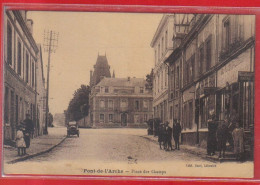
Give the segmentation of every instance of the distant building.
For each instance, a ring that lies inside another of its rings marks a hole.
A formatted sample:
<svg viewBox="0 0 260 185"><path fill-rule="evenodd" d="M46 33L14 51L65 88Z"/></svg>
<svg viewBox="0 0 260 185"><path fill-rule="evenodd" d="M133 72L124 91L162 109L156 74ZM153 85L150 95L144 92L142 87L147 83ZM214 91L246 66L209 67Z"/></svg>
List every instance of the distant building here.
<svg viewBox="0 0 260 185"><path fill-rule="evenodd" d="M142 78L129 78L104 78L96 85L92 89L90 100L90 120L93 127L146 127L145 121L153 117L152 106L152 92L145 90L145 83L146 81Z"/></svg>
<svg viewBox="0 0 260 185"><path fill-rule="evenodd" d="M38 84L38 70L36 70L37 66L39 67L38 62L39 56L41 56L40 51L32 35L33 27L33 21L26 18L26 11L12 10L6 10L4 18L4 67L4 125L3 123L4 131L4 142L10 144L14 143L15 140L16 126L25 119L25 114L28 113L31 115L31 119L34 121L37 135L40 127L39 116L41 111L38 107L39 100L38 97L37 87L43 86L42 81ZM41 96L45 96L42 93ZM40 92L43 93L44 90ZM42 75L41 77L43 81Z"/></svg>
<svg viewBox="0 0 260 185"><path fill-rule="evenodd" d="M94 66L94 73L91 69L90 74L90 87L91 87L99 83L103 77L107 77L110 78L111 76L110 69L110 65L109 67L106 55L104 56L98 55L98 57L95 65Z"/></svg>

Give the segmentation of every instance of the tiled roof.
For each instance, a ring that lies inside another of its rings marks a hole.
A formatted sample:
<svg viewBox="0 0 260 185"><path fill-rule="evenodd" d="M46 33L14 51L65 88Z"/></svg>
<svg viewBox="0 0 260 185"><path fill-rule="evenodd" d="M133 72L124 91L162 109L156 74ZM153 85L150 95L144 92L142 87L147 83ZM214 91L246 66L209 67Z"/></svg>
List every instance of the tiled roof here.
<svg viewBox="0 0 260 185"><path fill-rule="evenodd" d="M96 85L99 86L115 86L132 87L138 86L140 87L144 87L145 85L145 80L142 78L132 78L128 77L126 78L104 78Z"/></svg>

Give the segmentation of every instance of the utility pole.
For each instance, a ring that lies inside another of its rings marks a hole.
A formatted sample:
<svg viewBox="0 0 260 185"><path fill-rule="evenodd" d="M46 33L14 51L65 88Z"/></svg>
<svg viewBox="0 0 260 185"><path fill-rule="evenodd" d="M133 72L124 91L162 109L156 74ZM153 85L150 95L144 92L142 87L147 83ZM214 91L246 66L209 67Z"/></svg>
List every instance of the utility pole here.
<svg viewBox="0 0 260 185"><path fill-rule="evenodd" d="M46 112L44 134L47 135L48 133L48 124L49 106L49 83L50 67L50 63L51 53L55 53L56 50L58 45L58 39L59 33L55 33L55 32L51 30L52 31L44 31L44 51L47 52L48 52L48 59L47 76L47 82L46 99Z"/></svg>

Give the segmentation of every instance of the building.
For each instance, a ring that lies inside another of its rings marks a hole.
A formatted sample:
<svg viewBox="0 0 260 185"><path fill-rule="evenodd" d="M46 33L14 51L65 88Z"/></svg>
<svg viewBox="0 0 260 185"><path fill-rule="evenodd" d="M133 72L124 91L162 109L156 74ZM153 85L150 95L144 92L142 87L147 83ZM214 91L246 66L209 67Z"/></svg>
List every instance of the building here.
<svg viewBox="0 0 260 185"><path fill-rule="evenodd" d="M92 88L91 97L90 96L91 101L90 112L91 123L93 123L93 127L146 127L147 125L145 122L153 116L152 105L152 92L145 89L145 83L146 81L142 78L103 78L97 85Z"/></svg>
<svg viewBox="0 0 260 185"><path fill-rule="evenodd" d="M107 77L110 78L111 76L110 69L110 65L109 67L106 55L104 56L98 54L97 60L95 65L94 66L94 73L91 69L90 74L90 87L92 87L99 83L103 77Z"/></svg>
<svg viewBox="0 0 260 185"><path fill-rule="evenodd" d="M108 64L107 57L98 55L96 63L94 66L94 72L90 71L90 84L91 88L90 101L90 107L89 111L90 119L81 120L81 122L85 123L84 125L95 127L145 127L148 125L144 122L153 117L152 106L152 92L145 88L146 81L142 78L115 78L115 73L111 76L110 71L110 67Z"/></svg>
<svg viewBox="0 0 260 185"><path fill-rule="evenodd" d="M153 70L154 74L153 81L153 108L154 116L155 118L159 118L164 122L169 120L168 113L168 65L167 65L163 62L169 57L172 52L173 48L173 44L172 39L174 32L173 33L174 16L171 14L165 14L161 20L153 38L151 44L151 46L154 50L154 56L155 60L154 61L155 65Z"/></svg>
<svg viewBox="0 0 260 185"><path fill-rule="evenodd" d="M254 67L255 45L255 16L251 15L234 15L194 14L188 22L182 27L186 27L186 31L178 41L176 37L173 37L174 47L173 51L166 61L169 66L169 101L178 95L180 104L179 108L180 116L175 118L180 120L182 127L182 143L193 145L197 144L206 148L207 132L207 121L209 118L209 112L214 111L219 122L225 119L232 119L232 116L238 115L240 122L240 126L244 128L247 139L247 147L252 149L253 144L254 112ZM176 85L176 81L180 84L179 91ZM179 75L177 70L178 64L180 64ZM174 106L169 108L174 111Z"/></svg>
<svg viewBox="0 0 260 185"><path fill-rule="evenodd" d="M46 94L45 81L43 64L42 53L42 49L40 44L37 44L39 50L37 63L36 64L36 75L37 73L36 80L37 98L37 117L35 128L35 135L42 135L45 127L46 111Z"/></svg>
<svg viewBox="0 0 260 185"><path fill-rule="evenodd" d="M36 43L32 35L33 27L33 21L26 18L26 11L12 10L6 10L4 18L4 89L4 117L3 121L4 133L4 142L8 144L13 144L15 140L16 126L20 124L25 118L25 114L28 113L31 115L31 119L36 123L41 109L38 113L38 98L37 85L38 81L37 76L38 57L41 55ZM39 125L35 125L36 129Z"/></svg>

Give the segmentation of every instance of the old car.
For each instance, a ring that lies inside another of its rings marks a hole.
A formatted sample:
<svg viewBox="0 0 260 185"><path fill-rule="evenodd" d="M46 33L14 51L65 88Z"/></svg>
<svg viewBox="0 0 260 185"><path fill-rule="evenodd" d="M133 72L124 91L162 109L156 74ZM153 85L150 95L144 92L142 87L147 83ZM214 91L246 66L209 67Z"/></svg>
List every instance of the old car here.
<svg viewBox="0 0 260 185"><path fill-rule="evenodd" d="M77 135L79 138L79 132L78 123L77 125L76 121L72 121L68 123L67 128L67 136L73 135Z"/></svg>

